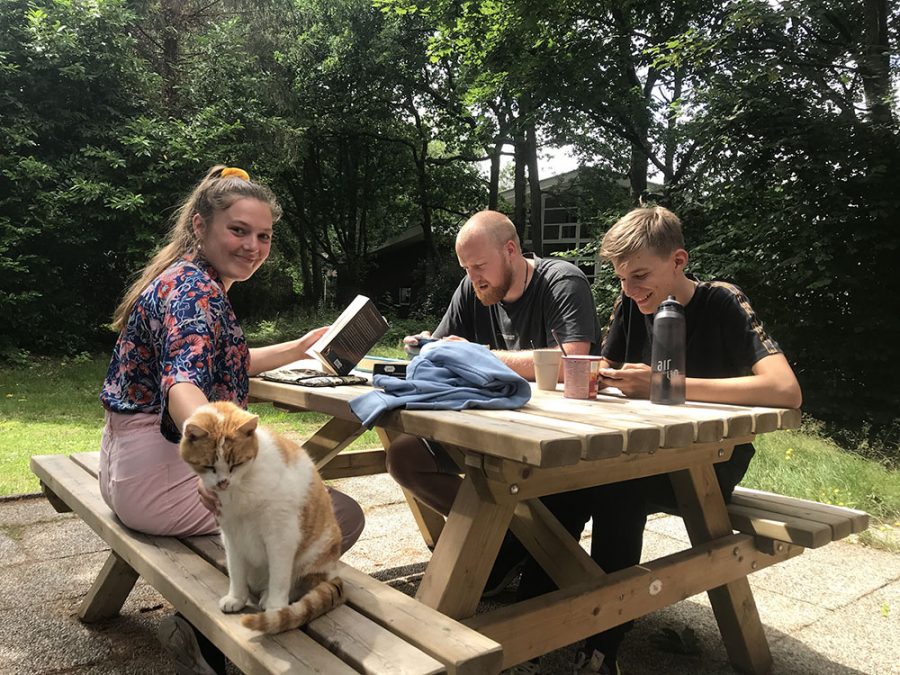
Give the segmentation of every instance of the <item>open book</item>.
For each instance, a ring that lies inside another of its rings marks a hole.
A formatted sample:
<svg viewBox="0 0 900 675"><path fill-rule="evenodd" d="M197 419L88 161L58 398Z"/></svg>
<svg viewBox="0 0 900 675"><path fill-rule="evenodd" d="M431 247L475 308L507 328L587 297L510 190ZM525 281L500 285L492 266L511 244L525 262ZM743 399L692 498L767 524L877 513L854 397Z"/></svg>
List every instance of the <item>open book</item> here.
<svg viewBox="0 0 900 675"><path fill-rule="evenodd" d="M320 361L326 372L338 375L347 375L378 341L388 329L388 324L369 298L358 294L356 297L333 323L325 334L309 349L308 353Z"/></svg>

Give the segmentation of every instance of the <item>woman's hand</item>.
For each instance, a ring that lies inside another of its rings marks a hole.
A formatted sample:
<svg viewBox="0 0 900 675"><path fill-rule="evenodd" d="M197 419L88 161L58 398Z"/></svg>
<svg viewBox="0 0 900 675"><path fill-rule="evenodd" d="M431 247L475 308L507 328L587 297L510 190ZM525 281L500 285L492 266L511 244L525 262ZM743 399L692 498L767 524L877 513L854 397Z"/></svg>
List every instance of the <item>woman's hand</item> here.
<svg viewBox="0 0 900 675"><path fill-rule="evenodd" d="M308 349L325 334L324 333L328 330L329 326L321 326L323 327L316 328L306 333L299 341L300 348L305 356Z"/></svg>
<svg viewBox="0 0 900 675"><path fill-rule="evenodd" d="M621 369L601 368L598 378L598 388L613 387L618 388L624 395L630 398L649 398L650 392L650 377L651 371L648 365L637 363L625 363Z"/></svg>
<svg viewBox="0 0 900 675"><path fill-rule="evenodd" d="M215 516L219 516L220 502L218 496L214 493L207 490L203 484L202 479L198 478L198 492L199 498L204 507L211 511Z"/></svg>

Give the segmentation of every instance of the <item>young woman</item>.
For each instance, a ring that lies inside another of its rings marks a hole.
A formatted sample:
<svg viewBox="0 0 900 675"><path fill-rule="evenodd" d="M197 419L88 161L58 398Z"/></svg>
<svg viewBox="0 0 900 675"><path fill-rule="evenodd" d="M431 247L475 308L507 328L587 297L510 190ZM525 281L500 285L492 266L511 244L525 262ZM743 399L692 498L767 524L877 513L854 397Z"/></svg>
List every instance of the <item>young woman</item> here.
<svg viewBox="0 0 900 675"><path fill-rule="evenodd" d="M270 189L252 181L243 169L215 166L209 171L178 210L165 243L128 290L114 314L113 327L120 331L100 397L107 412L101 443L100 480L102 496L123 523L133 529L155 535L182 536L213 533L217 528L211 496L199 494L197 477L180 457L177 446L183 421L198 407L209 401L228 400L246 408L250 376L306 357L306 351L326 329L317 328L297 340L261 348L249 349L228 297L231 284L249 279L269 255L274 224L282 212ZM331 489L332 500L343 537L343 550L348 550L362 531L365 516L356 501Z"/></svg>

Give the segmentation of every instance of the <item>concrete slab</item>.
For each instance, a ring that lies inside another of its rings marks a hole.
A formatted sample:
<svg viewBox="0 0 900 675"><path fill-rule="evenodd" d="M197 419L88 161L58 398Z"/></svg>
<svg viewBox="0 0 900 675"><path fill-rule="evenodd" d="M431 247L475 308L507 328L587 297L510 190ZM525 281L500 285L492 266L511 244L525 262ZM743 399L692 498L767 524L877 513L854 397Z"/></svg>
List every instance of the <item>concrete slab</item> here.
<svg viewBox="0 0 900 675"><path fill-rule="evenodd" d="M156 641L156 626L173 608L143 581L139 581L118 618L86 627L76 619L77 607L107 555L105 544L74 516L57 514L41 499L0 502L0 672L45 675L61 672L83 674L172 672L172 663ZM876 550L854 543L838 542L751 576L751 582L773 654L776 675L900 675L900 554ZM621 648L620 663L629 675L732 675L706 595L699 595L638 621ZM399 489L387 475L334 481L336 486L364 503L368 524L358 544L344 556L345 561L412 596L420 580L430 553L419 536ZM645 538L645 559L680 550L688 539L680 519L663 515L651 517ZM574 645L543 657L544 674L570 675L578 651ZM680 654L659 637L668 629L679 633L688 627L695 631L700 654ZM515 599L514 585L494 602L481 604L481 612ZM591 536L587 532L580 544L589 550Z"/></svg>

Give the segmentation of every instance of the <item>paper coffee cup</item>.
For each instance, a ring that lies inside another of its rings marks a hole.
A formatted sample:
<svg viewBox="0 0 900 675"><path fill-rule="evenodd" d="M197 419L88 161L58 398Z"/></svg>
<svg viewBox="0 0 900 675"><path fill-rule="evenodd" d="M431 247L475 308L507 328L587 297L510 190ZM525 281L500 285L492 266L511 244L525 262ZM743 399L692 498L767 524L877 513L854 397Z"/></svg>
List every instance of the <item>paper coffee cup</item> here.
<svg viewBox="0 0 900 675"><path fill-rule="evenodd" d="M559 377L559 366L562 355L558 349L548 348L533 350L533 354L535 377L538 389L545 390L556 390Z"/></svg>

